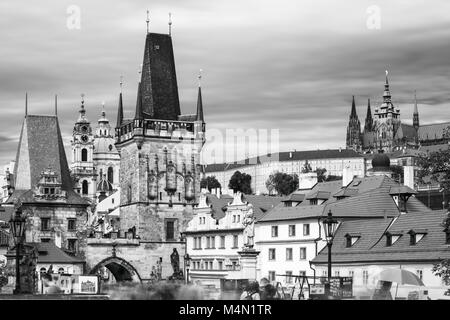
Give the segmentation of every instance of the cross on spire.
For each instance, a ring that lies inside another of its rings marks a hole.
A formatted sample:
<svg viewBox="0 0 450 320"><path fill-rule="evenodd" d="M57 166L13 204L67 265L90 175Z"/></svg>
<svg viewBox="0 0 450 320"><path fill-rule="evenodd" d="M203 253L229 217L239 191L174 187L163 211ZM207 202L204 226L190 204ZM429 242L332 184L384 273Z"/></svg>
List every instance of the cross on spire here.
<svg viewBox="0 0 450 320"><path fill-rule="evenodd" d="M120 79L120 93L122 93L123 81L123 77L121 74Z"/></svg>
<svg viewBox="0 0 450 320"><path fill-rule="evenodd" d="M171 14L169 11L169 23L168 21L169 29L169 36L171 36L171 29L172 23Z"/></svg>
<svg viewBox="0 0 450 320"><path fill-rule="evenodd" d="M147 35L149 32L149 21L150 23L149 14L149 10L147 10L147 18L146 22L147 26Z"/></svg>

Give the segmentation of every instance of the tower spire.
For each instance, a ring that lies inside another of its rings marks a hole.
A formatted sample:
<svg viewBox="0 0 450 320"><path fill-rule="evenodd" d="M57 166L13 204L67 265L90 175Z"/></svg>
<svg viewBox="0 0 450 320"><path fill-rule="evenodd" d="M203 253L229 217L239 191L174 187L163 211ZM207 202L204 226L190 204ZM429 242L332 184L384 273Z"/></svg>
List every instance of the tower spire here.
<svg viewBox="0 0 450 320"><path fill-rule="evenodd" d="M150 23L149 14L149 10L147 10L147 18L146 22L147 26L147 35L149 32L149 21Z"/></svg>
<svg viewBox="0 0 450 320"><path fill-rule="evenodd" d="M356 118L357 116L356 111L355 98L353 94L352 99L352 106L350 118Z"/></svg>
<svg viewBox="0 0 450 320"><path fill-rule="evenodd" d="M55 94L55 116L59 115L57 113L57 94Z"/></svg>
<svg viewBox="0 0 450 320"><path fill-rule="evenodd" d="M28 94L26 91L25 104L25 118L28 114Z"/></svg>
<svg viewBox="0 0 450 320"><path fill-rule="evenodd" d="M419 118L418 107L417 103L416 90L414 92L414 104L413 121L413 126L417 131L419 128Z"/></svg>
<svg viewBox="0 0 450 320"><path fill-rule="evenodd" d="M197 110L197 115L196 120L204 122L203 109L202 100L201 87L202 69L199 70L198 81L198 91Z"/></svg>
<svg viewBox="0 0 450 320"><path fill-rule="evenodd" d="M116 128L120 127L122 123L123 119L123 109L122 92L123 78L121 75L120 84L120 90L118 107L117 118Z"/></svg>
<svg viewBox="0 0 450 320"><path fill-rule="evenodd" d="M142 88L141 82L139 82L138 87L137 99L136 103L135 120L141 120L143 119L142 104L142 97L141 86Z"/></svg>
<svg viewBox="0 0 450 320"><path fill-rule="evenodd" d="M85 95L83 92L81 95L81 106L79 112L80 115L79 116L78 122L87 122L86 115L85 117L86 112L84 104L84 99Z"/></svg>
<svg viewBox="0 0 450 320"><path fill-rule="evenodd" d="M169 19L168 23L169 27L169 36L171 36L171 29L172 23L171 14L169 11Z"/></svg>
<svg viewBox="0 0 450 320"><path fill-rule="evenodd" d="M372 132L373 130L373 120L371 110L370 101L370 97L368 100L367 112L365 121L364 132Z"/></svg>

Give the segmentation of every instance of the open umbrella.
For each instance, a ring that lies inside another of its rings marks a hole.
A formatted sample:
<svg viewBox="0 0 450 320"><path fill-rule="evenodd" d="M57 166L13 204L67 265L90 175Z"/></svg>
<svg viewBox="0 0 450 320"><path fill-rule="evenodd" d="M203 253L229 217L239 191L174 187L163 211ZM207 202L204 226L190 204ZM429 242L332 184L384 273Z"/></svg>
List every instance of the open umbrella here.
<svg viewBox="0 0 450 320"><path fill-rule="evenodd" d="M391 282L395 282L397 284L395 296L396 298L398 289L398 285L404 285L425 286L421 279L415 274L407 270L403 269L388 269L382 271L379 275L379 280Z"/></svg>

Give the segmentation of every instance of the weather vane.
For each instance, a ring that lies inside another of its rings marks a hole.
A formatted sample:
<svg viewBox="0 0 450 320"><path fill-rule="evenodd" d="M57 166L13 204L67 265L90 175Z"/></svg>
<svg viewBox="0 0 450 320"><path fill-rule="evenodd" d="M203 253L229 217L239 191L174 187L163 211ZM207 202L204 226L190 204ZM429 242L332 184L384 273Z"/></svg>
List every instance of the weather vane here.
<svg viewBox="0 0 450 320"><path fill-rule="evenodd" d="M121 74L120 79L120 91L122 94L123 81L123 77Z"/></svg>
<svg viewBox="0 0 450 320"><path fill-rule="evenodd" d="M201 85L202 73L202 69L199 69L198 80L198 84L200 88Z"/></svg>
<svg viewBox="0 0 450 320"><path fill-rule="evenodd" d="M83 93L81 94L82 102L81 100L82 104L84 104L84 100L85 94Z"/></svg>

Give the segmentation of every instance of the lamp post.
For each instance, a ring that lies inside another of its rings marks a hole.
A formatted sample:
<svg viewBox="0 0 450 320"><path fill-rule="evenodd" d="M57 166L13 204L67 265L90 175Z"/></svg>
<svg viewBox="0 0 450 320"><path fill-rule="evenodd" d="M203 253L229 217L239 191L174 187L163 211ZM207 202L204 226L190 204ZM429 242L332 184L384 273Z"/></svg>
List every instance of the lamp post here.
<svg viewBox="0 0 450 320"><path fill-rule="evenodd" d="M330 209L327 216L327 217L323 219L322 224L323 222L324 228L325 238L327 243L328 251L328 286L330 286L331 280L331 269L332 271L331 262L332 258L331 257L331 252L333 241L333 240L338 223L337 219L332 216L332 213Z"/></svg>
<svg viewBox="0 0 450 320"><path fill-rule="evenodd" d="M186 277L185 282L186 280L186 284L189 284L189 275L190 263L191 259L188 253L187 252L184 256L184 260Z"/></svg>
<svg viewBox="0 0 450 320"><path fill-rule="evenodd" d="M25 226L26 220L22 215L22 210L19 206L16 210L14 218L11 218L10 223L11 232L14 238L15 243L16 247L16 285L13 294L21 294L20 275L20 249L24 234L25 230Z"/></svg>

